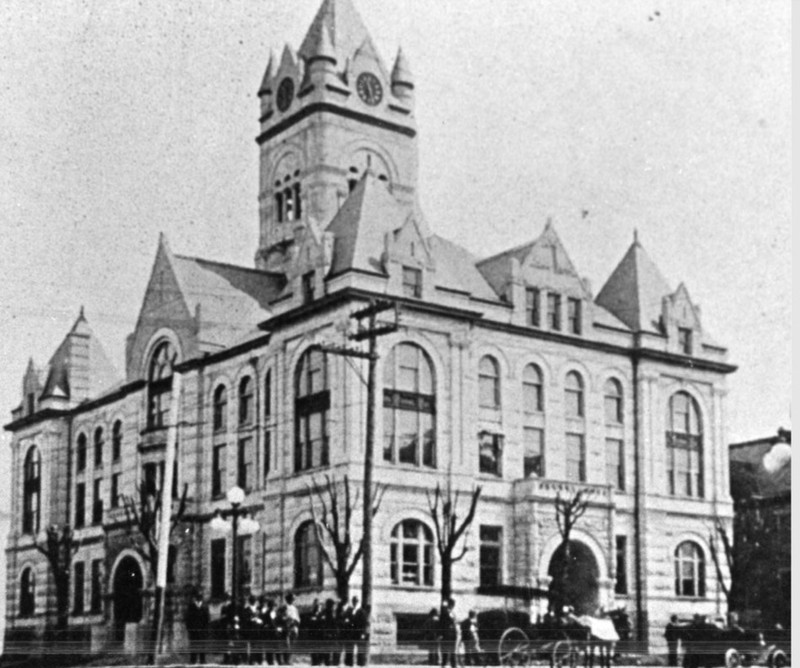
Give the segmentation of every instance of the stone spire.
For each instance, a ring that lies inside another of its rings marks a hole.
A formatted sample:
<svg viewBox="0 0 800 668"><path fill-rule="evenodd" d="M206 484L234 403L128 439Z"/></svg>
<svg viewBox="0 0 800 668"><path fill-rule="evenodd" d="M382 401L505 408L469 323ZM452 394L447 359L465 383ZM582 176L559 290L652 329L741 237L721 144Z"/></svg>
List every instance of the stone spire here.
<svg viewBox="0 0 800 668"><path fill-rule="evenodd" d="M321 5L298 51L299 55L308 61L312 57L320 41L323 28L327 29L336 58L339 63L344 63L367 40L371 42L370 36L360 16L350 0L324 0Z"/></svg>
<svg viewBox="0 0 800 668"><path fill-rule="evenodd" d="M306 56L308 65L309 64L319 61L327 61L335 65L337 61L336 55L327 25L323 25L318 33L314 35L314 40L310 45L309 55Z"/></svg>
<svg viewBox="0 0 800 668"><path fill-rule="evenodd" d="M404 53L401 46L398 50L397 56L392 70L391 77L392 92L396 97L410 102L413 96L414 83L414 79Z"/></svg>
<svg viewBox="0 0 800 668"><path fill-rule="evenodd" d="M275 58L274 52L271 49L268 63L260 86L258 92L259 97L271 96L272 92L271 86L274 78Z"/></svg>

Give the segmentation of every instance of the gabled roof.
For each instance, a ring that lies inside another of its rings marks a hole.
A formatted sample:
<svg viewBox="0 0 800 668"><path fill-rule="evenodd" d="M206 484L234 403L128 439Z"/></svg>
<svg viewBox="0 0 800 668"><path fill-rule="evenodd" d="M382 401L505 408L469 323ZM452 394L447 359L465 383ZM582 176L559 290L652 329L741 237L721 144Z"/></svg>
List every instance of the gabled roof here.
<svg viewBox="0 0 800 668"><path fill-rule="evenodd" d="M387 186L368 170L347 198L326 229L334 235L333 257L330 272L333 275L349 270L358 270L381 273L385 271L381 258L385 248L385 235L401 227L410 213L410 209L398 203L388 190Z"/></svg>
<svg viewBox="0 0 800 668"><path fill-rule="evenodd" d="M596 303L609 311L634 331L647 331L660 333L659 323L662 313L663 298L673 293L666 280L636 238L597 296Z"/></svg>
<svg viewBox="0 0 800 668"><path fill-rule="evenodd" d="M472 296L481 299L493 301L498 301L498 296L477 268L477 259L468 251L459 245L437 235L433 235L428 239L436 266L436 285L440 287L467 292Z"/></svg>
<svg viewBox="0 0 800 668"><path fill-rule="evenodd" d="M350 0L324 0L311 24L298 52L300 56L307 59L313 56L318 45L322 39L323 28L327 29L331 41L338 61L338 67L343 67L348 58L352 58L356 51L366 43L372 44L371 38L360 16Z"/></svg>

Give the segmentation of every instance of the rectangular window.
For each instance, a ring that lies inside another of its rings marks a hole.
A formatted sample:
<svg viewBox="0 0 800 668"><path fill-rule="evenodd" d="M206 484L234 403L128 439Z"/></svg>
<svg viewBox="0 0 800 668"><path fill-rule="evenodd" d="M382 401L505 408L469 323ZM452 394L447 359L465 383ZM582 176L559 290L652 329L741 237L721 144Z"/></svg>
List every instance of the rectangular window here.
<svg viewBox="0 0 800 668"><path fill-rule="evenodd" d="M479 472L500 477L502 476L502 435L488 432L481 432L479 435Z"/></svg>
<svg viewBox="0 0 800 668"><path fill-rule="evenodd" d="M142 488L145 495L156 496L160 488L161 480L163 476L163 468L162 473L160 477L159 464L157 463L148 463L143 465Z"/></svg>
<svg viewBox="0 0 800 668"><path fill-rule="evenodd" d="M93 524L101 524L103 515L103 501L101 497L101 479L95 479L93 489L92 523Z"/></svg>
<svg viewBox="0 0 800 668"><path fill-rule="evenodd" d="M624 450L624 445L622 439L606 438L607 485L608 484L620 490L625 490Z"/></svg>
<svg viewBox="0 0 800 668"><path fill-rule="evenodd" d="M586 456L584 436L583 434L566 433L567 457L567 479L572 481L581 482L586 482Z"/></svg>
<svg viewBox="0 0 800 668"><path fill-rule="evenodd" d="M84 612L84 599L85 577L85 566L84 562L78 562L74 564L74 584L73 607L73 615L82 615Z"/></svg>
<svg viewBox="0 0 800 668"><path fill-rule="evenodd" d="M526 324L533 327L540 327L541 323L541 315L540 310L541 306L540 301L541 294L539 288L526 288Z"/></svg>
<svg viewBox="0 0 800 668"><path fill-rule="evenodd" d="M607 424L618 424L622 423L622 396L616 395L606 394L604 398L605 419Z"/></svg>
<svg viewBox="0 0 800 668"><path fill-rule="evenodd" d="M315 285L315 271L306 272L302 277L302 296L304 305L314 301Z"/></svg>
<svg viewBox="0 0 800 668"><path fill-rule="evenodd" d="M237 469L237 485L246 491L250 491L254 482L254 464L253 441L251 437L239 439L238 446Z"/></svg>
<svg viewBox="0 0 800 668"><path fill-rule="evenodd" d="M523 469L524 477L544 477L544 431L539 428L524 427L523 431L524 451Z"/></svg>
<svg viewBox="0 0 800 668"><path fill-rule="evenodd" d="M704 494L702 470L702 459L699 439L691 437L687 438L673 432L667 432L668 460L668 469L667 474L670 494L681 496L691 496L703 498Z"/></svg>
<svg viewBox="0 0 800 668"><path fill-rule="evenodd" d="M213 460L212 467L212 497L216 497L220 496L224 493L227 482L226 477L226 460L227 456L225 443L214 446L212 456Z"/></svg>
<svg viewBox="0 0 800 668"><path fill-rule="evenodd" d="M121 426L114 429L112 436L112 461L117 462L120 460L121 456L122 434Z"/></svg>
<svg viewBox="0 0 800 668"><path fill-rule="evenodd" d="M211 539L210 570L210 584L211 590L210 594L213 599L220 599L224 596L226 589L226 538Z"/></svg>
<svg viewBox="0 0 800 668"><path fill-rule="evenodd" d="M97 614L102 612L102 559L96 559L91 562L91 582L90 609L93 614Z"/></svg>
<svg viewBox="0 0 800 668"><path fill-rule="evenodd" d="M615 593L623 595L628 594L627 559L627 536L616 536L615 548L616 566L616 574Z"/></svg>
<svg viewBox="0 0 800 668"><path fill-rule="evenodd" d="M496 526L481 525L479 530L480 544L479 562L480 560L479 583L480 587L495 587L502 584L502 527Z"/></svg>
<svg viewBox="0 0 800 668"><path fill-rule="evenodd" d="M568 298L567 307L568 305L568 331L579 336L581 333L581 300L574 298Z"/></svg>
<svg viewBox="0 0 800 668"><path fill-rule="evenodd" d="M102 433L99 429L95 436L94 447L94 466L98 467L102 466L103 454L103 442Z"/></svg>
<svg viewBox="0 0 800 668"><path fill-rule="evenodd" d="M110 504L111 508L115 508L119 507L119 489L120 479L121 473L114 473L111 477Z"/></svg>
<svg viewBox="0 0 800 668"><path fill-rule="evenodd" d="M82 528L85 524L85 483L79 483L76 485L75 506L75 528Z"/></svg>
<svg viewBox="0 0 800 668"><path fill-rule="evenodd" d="M551 330L557 331L561 331L561 295L554 293L547 293L547 313L548 325Z"/></svg>
<svg viewBox="0 0 800 668"><path fill-rule="evenodd" d="M248 588L252 585L252 540L251 536L237 536L237 576L239 580L239 593Z"/></svg>
<svg viewBox="0 0 800 668"><path fill-rule="evenodd" d="M87 457L87 451L86 438L82 435L80 435L77 442L76 463L76 468L77 472L81 472L86 469Z"/></svg>
<svg viewBox="0 0 800 668"><path fill-rule="evenodd" d="M417 268L407 267L403 266L403 294L408 297L417 298L422 298L422 271Z"/></svg>
<svg viewBox="0 0 800 668"><path fill-rule="evenodd" d="M688 328L682 328L678 327L678 334L679 348L682 353L687 355L691 355L693 351L692 338L692 330Z"/></svg>

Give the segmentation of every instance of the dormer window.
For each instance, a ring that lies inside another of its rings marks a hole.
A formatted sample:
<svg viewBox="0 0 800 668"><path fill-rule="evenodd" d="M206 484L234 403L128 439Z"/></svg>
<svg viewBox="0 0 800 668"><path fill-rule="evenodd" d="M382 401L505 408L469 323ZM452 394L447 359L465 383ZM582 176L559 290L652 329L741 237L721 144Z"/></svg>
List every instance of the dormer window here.
<svg viewBox="0 0 800 668"><path fill-rule="evenodd" d="M678 340L680 352L687 355L691 355L693 351L692 329L688 328L678 327Z"/></svg>
<svg viewBox="0 0 800 668"><path fill-rule="evenodd" d="M164 341L157 346L151 359L148 377L149 384L148 389L148 410L147 419L148 427L155 429L167 426L166 421L171 395L173 367L177 355L170 341Z"/></svg>
<svg viewBox="0 0 800 668"><path fill-rule="evenodd" d="M540 327L541 321L541 293L539 289L530 287L526 289L526 325L534 327Z"/></svg>
<svg viewBox="0 0 800 668"><path fill-rule="evenodd" d="M581 335L581 300L574 298L568 298L567 302L568 310L567 317L568 315L568 331L573 334L577 335Z"/></svg>
<svg viewBox="0 0 800 668"><path fill-rule="evenodd" d="M302 291L303 303L307 304L313 301L315 289L315 273L313 270L302 275Z"/></svg>
<svg viewBox="0 0 800 668"><path fill-rule="evenodd" d="M417 268L403 266L403 294L408 297L417 298L422 298L422 271Z"/></svg>
<svg viewBox="0 0 800 668"><path fill-rule="evenodd" d="M549 329L556 331L561 331L561 295L554 293L547 293L547 320Z"/></svg>

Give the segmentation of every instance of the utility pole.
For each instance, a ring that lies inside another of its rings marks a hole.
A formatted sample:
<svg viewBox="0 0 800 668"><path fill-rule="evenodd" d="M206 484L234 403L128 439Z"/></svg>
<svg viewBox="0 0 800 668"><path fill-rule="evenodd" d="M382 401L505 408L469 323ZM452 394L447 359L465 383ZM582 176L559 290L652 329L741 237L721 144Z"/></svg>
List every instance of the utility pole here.
<svg viewBox="0 0 800 668"><path fill-rule="evenodd" d="M350 340L360 342L365 340L369 343L367 352L334 346L317 346L321 351L333 354L368 359L367 402L363 495L362 608L366 615L365 645L366 653L363 665L369 665L371 637L372 593L372 527L373 513L372 498L374 457L376 388L377 338L396 331L399 326L399 310L397 301L371 299L368 306L351 314L351 318L358 322L358 331L349 336ZM395 317L392 323L378 323L377 314L393 309ZM366 319L366 327L361 323Z"/></svg>

